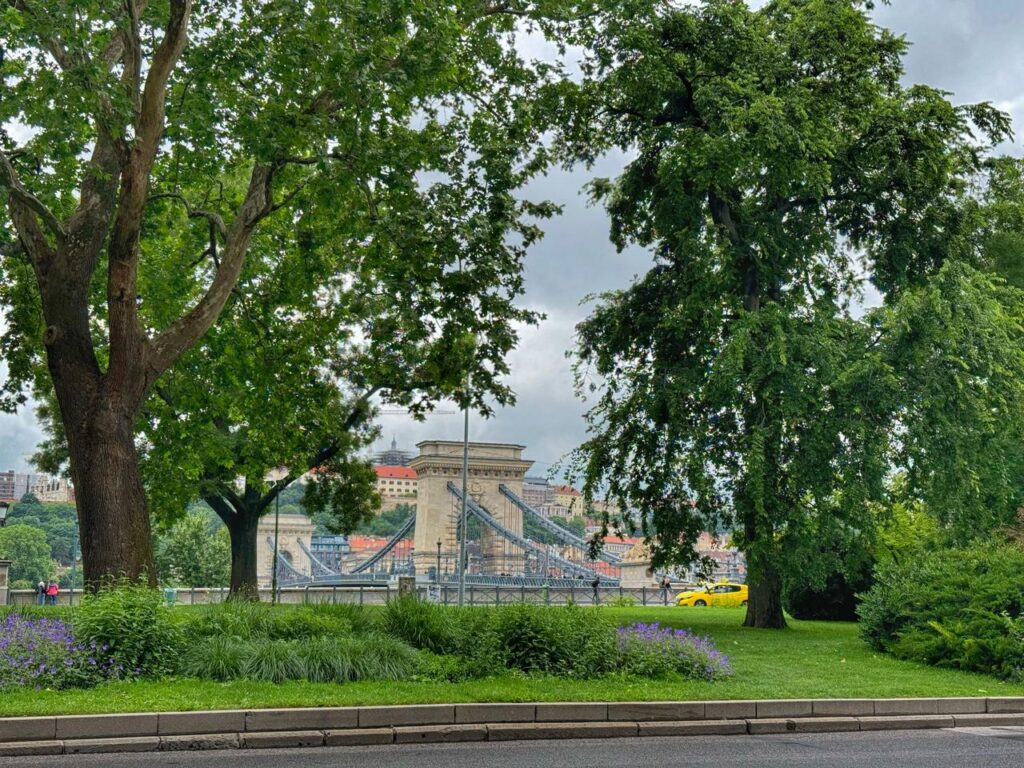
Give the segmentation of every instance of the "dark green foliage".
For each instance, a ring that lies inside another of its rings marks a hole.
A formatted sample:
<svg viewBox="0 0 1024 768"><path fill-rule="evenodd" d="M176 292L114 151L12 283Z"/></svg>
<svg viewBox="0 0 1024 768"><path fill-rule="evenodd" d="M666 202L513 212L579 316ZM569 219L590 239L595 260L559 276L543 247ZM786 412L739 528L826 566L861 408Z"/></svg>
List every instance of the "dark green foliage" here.
<svg viewBox="0 0 1024 768"><path fill-rule="evenodd" d="M457 608L405 599L388 603L382 625L384 631L402 639L417 648L439 654L455 655L463 659L466 676L481 676L506 670L579 677L599 676L611 670L616 653L614 626L600 612L573 607L550 607L519 604L494 608Z"/></svg>
<svg viewBox="0 0 1024 768"><path fill-rule="evenodd" d="M1008 678L1019 678L1024 660L1024 648L1019 631L1024 603L1024 551L1018 547L987 543L964 549L950 549L924 553L900 563L890 563L876 570L874 587L863 596L859 610L862 636L876 649L890 652L901 658L922 661L936 665L989 673Z"/></svg>
<svg viewBox="0 0 1024 768"><path fill-rule="evenodd" d="M305 670L302 658L299 653L300 645L292 641L280 640L262 640L251 644L244 660L241 671L243 676L250 679L278 683L290 680L300 680L305 678Z"/></svg>
<svg viewBox="0 0 1024 768"><path fill-rule="evenodd" d="M497 645L503 655L505 668L526 672L583 677L598 676L612 670L616 654L615 627L596 611L576 607L550 608L521 604L498 608L493 612L492 625Z"/></svg>
<svg viewBox="0 0 1024 768"><path fill-rule="evenodd" d="M281 607L244 601L230 601L225 603L206 606L188 615L184 622L185 634L191 638L204 638L222 636L244 639L265 638L286 640L303 639L326 636L333 637L348 635L353 631L353 621L348 617L358 617L363 630L370 625L363 611L342 606L312 605Z"/></svg>
<svg viewBox="0 0 1024 768"><path fill-rule="evenodd" d="M173 620L160 592L145 587L121 585L115 588L104 588L95 594L85 596L82 602L71 614L76 640L83 642L93 641L100 647L106 647L106 654L116 663L123 667L125 674L158 677L173 671L183 647L183 636L178 623Z"/></svg>
<svg viewBox="0 0 1024 768"><path fill-rule="evenodd" d="M185 676L223 681L227 681L241 677L244 663L251 646L245 641L231 636L212 636L194 643L190 643L177 672Z"/></svg>
<svg viewBox="0 0 1024 768"><path fill-rule="evenodd" d="M747 558L750 593L747 625L783 627L782 576L807 564L801 551L846 529L869 529L869 502L881 499L887 474L902 465L919 494L959 521L984 509L988 497L1005 503L1006 456L1020 432L1021 393L1020 324L985 301L998 290L952 263L977 263L981 217L970 193L985 151L1008 136L1010 119L987 104L956 106L940 90L905 84L902 60L909 42L872 22L867 1L705 2L626 5L597 18L598 33L585 40L581 82L573 95L584 110L562 137L574 157L587 162L612 146L625 153L629 163L614 179L594 179L591 194L608 210L613 244L649 248L655 265L627 288L603 295L589 318L578 326L578 390L590 403L590 435L572 461L588 502L601 495L637 512L656 565L694 561L700 531L728 529ZM864 317L850 312L867 279L882 293L887 308ZM993 440L993 423L1013 438ZM605 530L629 522L608 517Z"/></svg>
<svg viewBox="0 0 1024 768"><path fill-rule="evenodd" d="M12 506L8 515L8 525L17 522L44 530L51 550L51 557L66 566L72 563L72 549L77 537L77 514L74 504L66 503L41 502L32 494L25 494L17 503Z"/></svg>
<svg viewBox="0 0 1024 768"><path fill-rule="evenodd" d="M380 513L367 520L361 521L355 528L353 532L362 534L389 538L396 534L408 517L415 512L414 506L407 504L398 504L392 509ZM313 520L325 531L330 524L330 513L319 513L313 516Z"/></svg>
<svg viewBox="0 0 1024 768"><path fill-rule="evenodd" d="M193 645L183 657L179 673L186 676L223 681L244 678L274 682L289 680L305 680L323 683L341 683L360 680L394 680L409 679L420 667L419 653L395 638L370 635L334 637L321 636L303 640L290 640L256 637L246 640L235 637L208 637Z"/></svg>
<svg viewBox="0 0 1024 768"><path fill-rule="evenodd" d="M850 577L840 571L829 575L823 587L817 588L805 583L793 582L787 583L783 597L784 605L787 612L795 618L807 620L853 621L857 619L858 595L870 588L871 583L870 574L860 574L851 582Z"/></svg>
<svg viewBox="0 0 1024 768"><path fill-rule="evenodd" d="M861 542L851 542L845 547L835 545L817 553L817 558L826 561L813 567L798 569L787 574L784 586L783 600L786 611L795 618L809 620L856 621L857 595L866 591L871 587L873 562L871 553ZM824 578L813 578L814 574L825 572Z"/></svg>
<svg viewBox="0 0 1024 768"><path fill-rule="evenodd" d="M405 641L414 647L440 654L452 653L455 649L457 630L455 620L455 613L452 609L413 598L401 598L391 601L385 606L381 624L382 629L385 633Z"/></svg>

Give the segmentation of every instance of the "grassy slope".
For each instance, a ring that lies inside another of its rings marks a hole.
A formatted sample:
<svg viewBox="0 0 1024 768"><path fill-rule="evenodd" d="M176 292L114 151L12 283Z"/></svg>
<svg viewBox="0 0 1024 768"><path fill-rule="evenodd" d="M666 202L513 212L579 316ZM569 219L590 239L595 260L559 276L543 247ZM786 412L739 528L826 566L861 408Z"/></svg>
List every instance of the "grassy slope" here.
<svg viewBox="0 0 1024 768"><path fill-rule="evenodd" d="M939 669L893 659L873 652L859 639L855 624L792 621L787 631L751 630L739 627L743 614L734 609L650 608L603 608L619 624L656 621L710 635L721 650L731 656L736 673L733 678L718 683L609 679L590 681L506 677L452 684L423 682L387 683L362 682L344 685L295 683L279 685L244 681L228 683L188 680L107 684L91 690L6 692L0 698L0 716L20 715L307 706L331 706L483 701L657 700L835 697L991 696L1024 695L1024 685L1004 683L986 676Z"/></svg>

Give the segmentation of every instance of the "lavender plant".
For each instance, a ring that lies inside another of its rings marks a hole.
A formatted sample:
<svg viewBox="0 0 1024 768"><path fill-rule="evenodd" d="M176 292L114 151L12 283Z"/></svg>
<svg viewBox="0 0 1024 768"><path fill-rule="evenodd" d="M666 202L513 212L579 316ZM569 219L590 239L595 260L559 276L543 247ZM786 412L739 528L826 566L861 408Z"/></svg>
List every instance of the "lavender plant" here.
<svg viewBox="0 0 1024 768"><path fill-rule="evenodd" d="M26 617L11 613L0 621L0 691L21 687L61 689L92 686L104 680L125 677L125 670L109 657L108 648L93 641L86 643L76 641L70 627L59 619L43 617Z"/></svg>
<svg viewBox="0 0 1024 768"><path fill-rule="evenodd" d="M663 627L656 623L638 623L631 626L618 628L617 635L620 662L624 673L647 677L658 677L673 674L678 674L690 678L710 681L731 675L733 671L728 657L717 650L707 637L698 636L686 630Z"/></svg>

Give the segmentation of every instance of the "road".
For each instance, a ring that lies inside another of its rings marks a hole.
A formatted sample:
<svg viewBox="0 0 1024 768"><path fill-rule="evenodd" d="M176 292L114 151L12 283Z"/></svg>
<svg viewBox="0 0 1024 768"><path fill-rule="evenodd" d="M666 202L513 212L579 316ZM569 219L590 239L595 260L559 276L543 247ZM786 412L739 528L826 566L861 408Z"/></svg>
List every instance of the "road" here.
<svg viewBox="0 0 1024 768"><path fill-rule="evenodd" d="M0 758L2 768L164 768L349 768L631 768L690 767L741 768L798 768L802 766L838 768L1018 768L1024 764L1024 726L895 732L870 732L803 735L651 738L611 740L585 740L366 747L159 753L49 757Z"/></svg>

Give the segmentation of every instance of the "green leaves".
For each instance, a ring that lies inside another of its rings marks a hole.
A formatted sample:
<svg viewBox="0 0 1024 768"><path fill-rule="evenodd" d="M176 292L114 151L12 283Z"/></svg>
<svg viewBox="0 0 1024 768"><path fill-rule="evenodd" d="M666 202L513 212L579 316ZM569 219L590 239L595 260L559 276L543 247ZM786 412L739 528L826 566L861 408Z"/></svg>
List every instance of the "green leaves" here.
<svg viewBox="0 0 1024 768"><path fill-rule="evenodd" d="M593 181L590 193L609 210L612 242L652 247L656 266L627 289L606 296L579 329L578 389L596 386L599 396L588 415L592 436L575 454L573 466L590 496L607 495L640 514L639 529L655 538L654 565L692 561L698 532L731 528L749 558L751 582L777 583L776 572L796 568L813 580L824 577L842 543L872 540L874 505L884 498L892 470L904 467L915 493L960 530L991 525L1013 505L1021 407L1019 296L968 265L982 263L981 241L987 213L970 186L985 165L984 148L1007 136L1008 118L986 104L958 108L934 88L901 85L905 41L871 23L863 2L772 2L757 10L726 0L708 0L683 7L611 10L580 31L587 45L584 81L562 101L577 112L560 136L560 148L575 160L591 161L597 148L619 147L632 157L618 179ZM867 279L882 291L887 306L859 318L851 312ZM1000 183L1014 190L1020 172L1001 165ZM1001 195L1003 220L1015 218L1014 194Z"/></svg>

